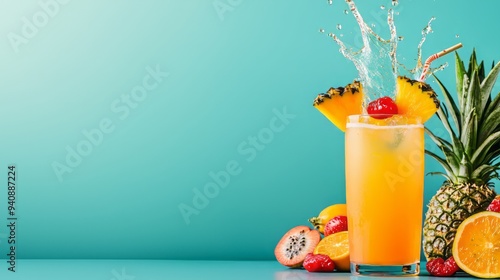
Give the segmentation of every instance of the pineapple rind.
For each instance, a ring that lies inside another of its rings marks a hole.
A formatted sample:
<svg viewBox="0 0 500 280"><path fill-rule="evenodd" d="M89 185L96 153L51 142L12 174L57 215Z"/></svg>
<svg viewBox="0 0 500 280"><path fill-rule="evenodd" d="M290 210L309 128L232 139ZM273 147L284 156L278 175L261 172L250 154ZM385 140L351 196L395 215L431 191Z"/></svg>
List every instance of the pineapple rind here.
<svg viewBox="0 0 500 280"><path fill-rule="evenodd" d="M427 259L438 258L448 259L451 255L452 245L455 237L456 231L461 222L471 215L485 210L497 194L486 185L465 184L456 186L448 182L438 190L438 192L431 199L428 205L429 210L427 211L423 230L423 245L424 253Z"/></svg>

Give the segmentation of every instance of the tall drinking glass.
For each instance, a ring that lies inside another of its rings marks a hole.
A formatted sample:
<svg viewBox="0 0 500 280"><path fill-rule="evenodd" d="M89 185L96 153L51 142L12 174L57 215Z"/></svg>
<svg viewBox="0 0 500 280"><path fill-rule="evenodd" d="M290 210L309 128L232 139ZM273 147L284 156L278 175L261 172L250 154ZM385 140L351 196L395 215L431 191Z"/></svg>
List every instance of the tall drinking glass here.
<svg viewBox="0 0 500 280"><path fill-rule="evenodd" d="M418 275L420 268L420 257L423 203L424 159L424 127L420 121L397 115L386 119L378 119L365 115L349 116L345 136L346 184L346 194L349 236L351 272L357 275L378 275L383 276L396 275Z"/></svg>

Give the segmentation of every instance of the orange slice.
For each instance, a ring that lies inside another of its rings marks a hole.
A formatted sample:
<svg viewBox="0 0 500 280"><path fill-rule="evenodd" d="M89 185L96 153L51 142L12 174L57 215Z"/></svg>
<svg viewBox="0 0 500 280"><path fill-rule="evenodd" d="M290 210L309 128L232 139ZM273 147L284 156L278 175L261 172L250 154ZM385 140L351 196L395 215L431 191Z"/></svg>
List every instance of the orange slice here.
<svg viewBox="0 0 500 280"><path fill-rule="evenodd" d="M331 258L334 263L337 270L342 271L350 271L350 259L349 250L348 231L342 231L327 236L320 241L314 250L313 254L322 254L327 255Z"/></svg>
<svg viewBox="0 0 500 280"><path fill-rule="evenodd" d="M457 230L453 245L452 254L458 266L466 272L474 276L482 278L495 278L500 277L500 213L485 211L471 216L463 221Z"/></svg>
<svg viewBox="0 0 500 280"><path fill-rule="evenodd" d="M354 115L361 114L362 112L363 93L362 86L358 81L354 81L352 84L348 84L346 87L330 88L326 93L318 95L314 101L313 106L316 108L336 126L342 131L345 131L346 127L347 117L350 115Z"/></svg>
<svg viewBox="0 0 500 280"><path fill-rule="evenodd" d="M419 117L422 123L424 123L434 115L438 109L440 103L434 90L426 83L410 79L402 76L398 76L397 81L395 102L398 108L398 114L407 116L408 117Z"/></svg>

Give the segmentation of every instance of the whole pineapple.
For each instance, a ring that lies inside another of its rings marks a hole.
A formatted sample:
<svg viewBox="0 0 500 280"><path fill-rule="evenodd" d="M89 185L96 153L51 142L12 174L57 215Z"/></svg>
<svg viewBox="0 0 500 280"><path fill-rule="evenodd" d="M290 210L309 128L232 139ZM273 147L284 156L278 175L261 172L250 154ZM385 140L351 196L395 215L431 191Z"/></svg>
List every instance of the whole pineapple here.
<svg viewBox="0 0 500 280"><path fill-rule="evenodd" d="M456 82L458 97L458 104L455 103L449 92L436 77L436 80L443 93L444 103L438 111L437 115L449 134L451 142L439 137L426 128L426 132L443 153L443 157L427 150L426 153L436 159L443 167L445 172L435 172L431 173L444 175L447 179L430 201L423 228L423 250L427 259L441 257L446 259L451 256L452 247L456 231L458 227L464 219L477 212L484 211L496 195L493 189L493 179L498 178L500 147L500 93L493 99L492 92L496 79L500 72L500 63L494 65L486 77L483 62L478 64L474 50L466 72L464 63L456 52Z"/></svg>

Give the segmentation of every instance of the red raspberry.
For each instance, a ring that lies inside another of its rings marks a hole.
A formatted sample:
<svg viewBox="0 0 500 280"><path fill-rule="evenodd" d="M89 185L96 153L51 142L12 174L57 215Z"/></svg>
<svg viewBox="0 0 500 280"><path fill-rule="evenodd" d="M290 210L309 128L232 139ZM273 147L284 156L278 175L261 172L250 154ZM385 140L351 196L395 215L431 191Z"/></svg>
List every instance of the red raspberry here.
<svg viewBox="0 0 500 280"><path fill-rule="evenodd" d="M336 216L328 221L324 227L324 235L325 237L331 234L336 233L342 231L346 231L348 230L348 226L347 217L345 216Z"/></svg>
<svg viewBox="0 0 500 280"><path fill-rule="evenodd" d="M314 254L311 253L307 254L303 263L303 266L307 271L312 272L332 272L335 268L335 266L333 262L330 258L329 256L321 254Z"/></svg>
<svg viewBox="0 0 500 280"><path fill-rule="evenodd" d="M431 275L436 276L451 276L455 274L459 269L459 267L458 266L454 260L453 256L444 261L442 258L436 258L431 260L427 262L426 267L427 270Z"/></svg>
<svg viewBox="0 0 500 280"><path fill-rule="evenodd" d="M487 208L486 210L496 212L500 212L500 195L499 195L495 197L495 198L490 204Z"/></svg>
<svg viewBox="0 0 500 280"><path fill-rule="evenodd" d="M384 119L389 117L398 113L398 109L396 103L389 97L385 96L375 100L369 103L367 109L368 114L377 119Z"/></svg>

